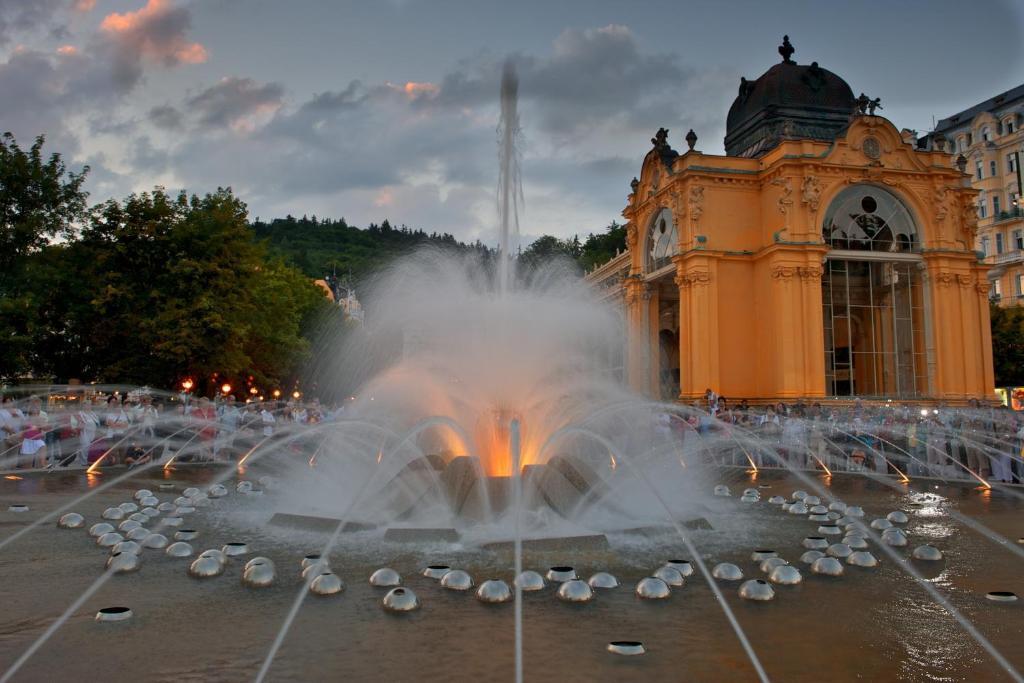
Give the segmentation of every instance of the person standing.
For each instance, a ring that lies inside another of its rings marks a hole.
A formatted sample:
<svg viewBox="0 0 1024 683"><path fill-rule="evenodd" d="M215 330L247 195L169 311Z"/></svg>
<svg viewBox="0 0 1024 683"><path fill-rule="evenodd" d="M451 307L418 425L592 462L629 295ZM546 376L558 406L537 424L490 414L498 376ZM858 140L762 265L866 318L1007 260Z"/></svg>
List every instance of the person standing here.
<svg viewBox="0 0 1024 683"><path fill-rule="evenodd" d="M131 426L130 417L123 407L120 399L116 396L110 396L107 401L107 411L104 417L104 424L106 428L105 435L110 451L110 464L117 464L120 460L120 454L123 450L121 443Z"/></svg>
<svg viewBox="0 0 1024 683"><path fill-rule="evenodd" d="M274 428L276 419L272 410L273 404L271 403L264 403L260 413L260 418L262 425L262 433L264 438L270 438L274 433Z"/></svg>
<svg viewBox="0 0 1024 683"><path fill-rule="evenodd" d="M84 399L80 409L76 416L78 436L78 449L76 453L76 465L87 466L90 447L95 440L100 423L100 419L93 409L92 402L88 399Z"/></svg>

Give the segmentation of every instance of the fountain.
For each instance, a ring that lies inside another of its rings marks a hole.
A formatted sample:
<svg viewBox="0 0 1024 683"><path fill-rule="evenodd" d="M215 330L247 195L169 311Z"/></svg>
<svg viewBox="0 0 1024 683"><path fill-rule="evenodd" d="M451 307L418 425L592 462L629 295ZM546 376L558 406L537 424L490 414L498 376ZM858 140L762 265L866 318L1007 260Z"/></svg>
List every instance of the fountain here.
<svg viewBox="0 0 1024 683"><path fill-rule="evenodd" d="M790 680L856 659L857 675L884 681L927 667L923 676L963 679L1002 672L1019 681L1020 654L1005 645L1023 632L1014 602L1022 589L1011 562L1024 558L1024 549L992 530L1017 524L1024 493L960 462L947 444L972 439L936 420L926 440L869 428L863 416L790 415L803 434L821 432L823 439L781 442L757 423L711 416L704 405L654 403L622 386L622 325L590 288L558 263L530 271L515 268L520 216L518 79L506 64L501 89L498 261L418 252L382 271L366 291L367 324L338 350L345 372L320 378L321 384L361 378L343 413L316 425L277 424L274 434L232 433L231 455L205 461L202 419L184 426L168 413L138 444L156 457L131 469L115 463L124 439L108 441L101 459L87 468L33 472L11 469L0 485L10 530L0 539L0 562L28 551L68 573L55 582L37 567L6 564L15 591L5 609L17 619L0 649L3 677L58 678L61 657L97 666L97 676L196 677L222 659L233 677L441 678L455 659L436 658L436 642L450 643L467 678L609 677L603 666L636 666L638 679L674 678L683 667L697 680L720 679L723 660L747 678ZM96 624L74 619L99 594L133 605L97 612L97 621L125 620L133 635L173 638L178 647L123 658L113 673L95 653ZM760 647L780 619L813 626L822 616L796 598L821 590L848 627L838 642L833 629L803 629L808 642L793 659L783 647ZM1012 439L975 438L973 449L1015 463ZM221 652L204 634L230 627L233 642ZM899 643L898 653L864 658L881 639ZM956 576L982 574L986 581L943 582L934 578L948 569ZM531 648L530 625L557 636ZM936 650L936 664L913 660L905 653ZM468 634L484 634L487 647L462 648ZM685 628L699 647L679 648L678 633ZM192 558L197 537L215 547ZM934 639L958 627L971 637ZM779 557L798 553L806 571ZM895 619L884 599L898 591ZM648 657L607 660L607 656L649 653ZM273 629L243 627L271 619ZM138 387L100 387L129 394ZM57 657L33 656L44 646ZM764 488L781 492L761 501Z"/></svg>

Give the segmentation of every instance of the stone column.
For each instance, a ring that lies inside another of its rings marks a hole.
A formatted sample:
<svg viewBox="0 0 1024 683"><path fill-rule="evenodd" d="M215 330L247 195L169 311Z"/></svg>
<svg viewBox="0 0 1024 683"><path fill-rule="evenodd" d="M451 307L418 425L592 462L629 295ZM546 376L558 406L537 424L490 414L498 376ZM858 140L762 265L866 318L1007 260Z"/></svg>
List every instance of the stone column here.
<svg viewBox="0 0 1024 683"><path fill-rule="evenodd" d="M719 309L717 279L717 260L705 254L696 255L692 252L684 257L676 257L676 284L679 288L680 310L680 400L693 400L702 397L706 389L721 390L720 381Z"/></svg>
<svg viewBox="0 0 1024 683"><path fill-rule="evenodd" d="M651 296L651 287L638 276L630 276L625 282L627 338L626 374L629 386L636 392L650 395L650 337L649 304Z"/></svg>

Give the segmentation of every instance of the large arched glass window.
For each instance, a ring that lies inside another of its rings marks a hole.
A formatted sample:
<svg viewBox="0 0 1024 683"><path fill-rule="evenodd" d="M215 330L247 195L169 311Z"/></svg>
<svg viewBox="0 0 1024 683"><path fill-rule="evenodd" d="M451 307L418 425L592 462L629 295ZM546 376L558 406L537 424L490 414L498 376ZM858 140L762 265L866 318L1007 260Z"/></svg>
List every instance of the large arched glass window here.
<svg viewBox="0 0 1024 683"><path fill-rule="evenodd" d="M826 393L832 396L855 396L879 398L909 398L927 395L928 360L924 337L925 323L924 295L920 273L922 260L918 252L920 240L913 217L900 200L885 189L869 185L855 185L841 192L827 209L822 236L832 249L826 258L822 287L825 347Z"/></svg>
<svg viewBox="0 0 1024 683"><path fill-rule="evenodd" d="M915 252L919 247L914 221L904 204L887 190L872 185L856 185L841 192L833 201L826 213L823 228L823 239L832 249L890 252Z"/></svg>
<svg viewBox="0 0 1024 683"><path fill-rule="evenodd" d="M663 208L658 212L650 226L648 237L647 272L653 272L670 264L672 256L676 255L678 251L678 233L669 208Z"/></svg>

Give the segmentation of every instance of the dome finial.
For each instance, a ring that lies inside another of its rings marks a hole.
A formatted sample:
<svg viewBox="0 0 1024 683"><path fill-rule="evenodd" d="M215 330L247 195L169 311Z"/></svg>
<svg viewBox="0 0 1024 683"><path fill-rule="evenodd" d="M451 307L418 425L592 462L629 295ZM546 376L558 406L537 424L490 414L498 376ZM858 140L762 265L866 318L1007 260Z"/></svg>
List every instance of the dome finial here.
<svg viewBox="0 0 1024 683"><path fill-rule="evenodd" d="M783 44L779 46L778 51L783 58L783 63L791 64L795 63L791 58L795 51L795 49L789 41L788 35L784 35Z"/></svg>

